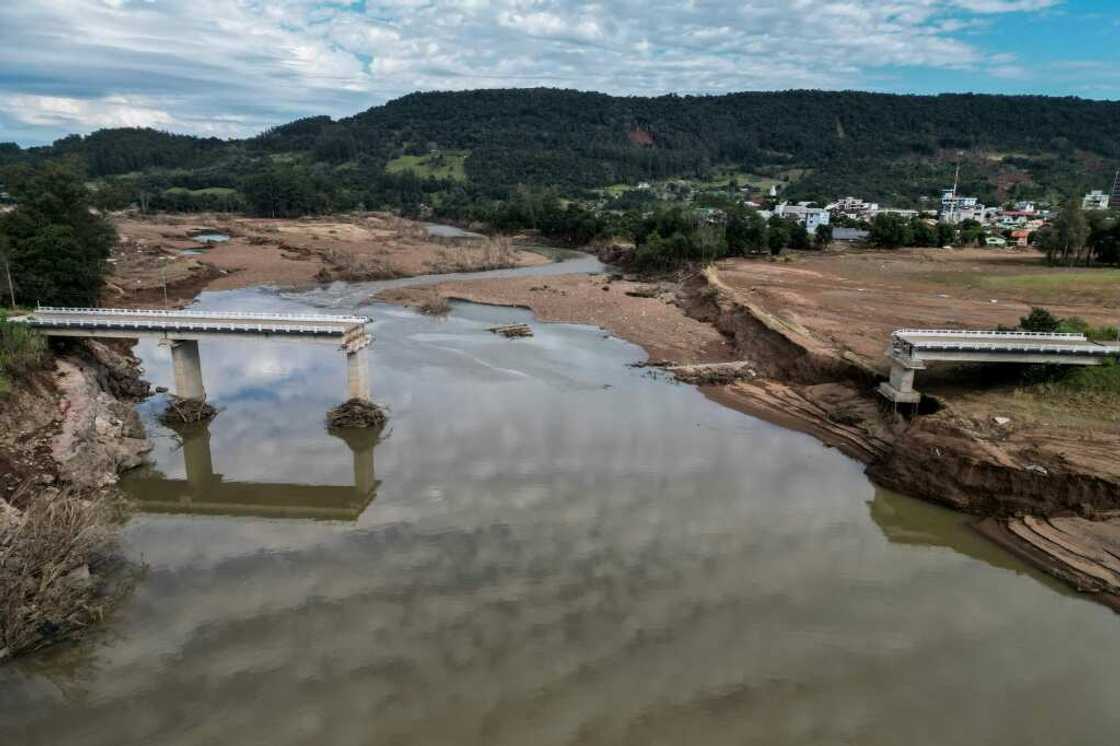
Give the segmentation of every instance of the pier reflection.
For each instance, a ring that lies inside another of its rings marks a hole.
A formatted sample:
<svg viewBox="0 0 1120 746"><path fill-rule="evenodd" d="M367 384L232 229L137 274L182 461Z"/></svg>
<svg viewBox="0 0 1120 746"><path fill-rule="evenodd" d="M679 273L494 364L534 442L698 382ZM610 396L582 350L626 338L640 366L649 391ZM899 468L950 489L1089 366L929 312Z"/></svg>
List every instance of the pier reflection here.
<svg viewBox="0 0 1120 746"><path fill-rule="evenodd" d="M891 543L896 544L947 548L961 554L981 561L991 566L1023 573L1026 569L1022 563L979 534L970 524L976 518L934 504L879 488L870 504L870 515L873 521Z"/></svg>
<svg viewBox="0 0 1120 746"><path fill-rule="evenodd" d="M379 483L375 475L374 449L381 434L367 430L332 430L331 434L345 443L352 453L353 479L351 486L258 482L229 481L214 471L209 424L179 429L186 479L169 479L155 471L141 472L122 481L122 486L142 512L157 513L223 515L346 521L355 521L375 497Z"/></svg>

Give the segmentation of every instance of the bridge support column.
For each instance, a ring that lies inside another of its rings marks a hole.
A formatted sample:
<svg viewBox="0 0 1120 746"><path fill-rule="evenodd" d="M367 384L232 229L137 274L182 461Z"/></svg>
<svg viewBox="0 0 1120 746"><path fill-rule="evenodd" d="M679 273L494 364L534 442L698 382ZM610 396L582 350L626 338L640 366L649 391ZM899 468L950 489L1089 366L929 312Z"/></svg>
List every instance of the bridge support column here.
<svg viewBox="0 0 1120 746"><path fill-rule="evenodd" d="M892 356L889 382L880 383L879 393L893 403L918 404L921 400L921 394L913 389L916 372L926 367L920 361L903 360Z"/></svg>
<svg viewBox="0 0 1120 746"><path fill-rule="evenodd" d="M357 350L347 350L347 399L359 399L367 402L371 401L368 358L364 347Z"/></svg>
<svg viewBox="0 0 1120 746"><path fill-rule="evenodd" d="M171 351L175 382L176 393L179 398L205 400L206 396L203 384L201 365L198 342L193 340L173 340L171 344Z"/></svg>

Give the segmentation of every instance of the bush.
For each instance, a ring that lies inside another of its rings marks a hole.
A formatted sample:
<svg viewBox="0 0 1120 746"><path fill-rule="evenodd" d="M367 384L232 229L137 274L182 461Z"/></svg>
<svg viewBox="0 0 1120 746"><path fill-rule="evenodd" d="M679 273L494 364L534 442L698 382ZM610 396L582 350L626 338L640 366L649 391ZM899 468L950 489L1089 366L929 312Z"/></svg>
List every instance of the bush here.
<svg viewBox="0 0 1120 746"><path fill-rule="evenodd" d="M47 346L45 338L33 330L21 324L16 324L6 321L4 313L0 312L0 396L6 396L10 391L10 380L40 367L47 358Z"/></svg>
<svg viewBox="0 0 1120 746"><path fill-rule="evenodd" d="M1061 321L1045 308L1037 307L1033 307L1027 317L1020 318L1020 329L1028 332L1051 333L1057 332L1060 325Z"/></svg>
<svg viewBox="0 0 1120 746"><path fill-rule="evenodd" d="M106 563L115 551L120 514L119 505L107 497L46 490L31 497L22 513L12 510L0 515L0 587L5 591L0 596L0 658L37 648L73 634L99 620L113 600L90 574Z"/></svg>

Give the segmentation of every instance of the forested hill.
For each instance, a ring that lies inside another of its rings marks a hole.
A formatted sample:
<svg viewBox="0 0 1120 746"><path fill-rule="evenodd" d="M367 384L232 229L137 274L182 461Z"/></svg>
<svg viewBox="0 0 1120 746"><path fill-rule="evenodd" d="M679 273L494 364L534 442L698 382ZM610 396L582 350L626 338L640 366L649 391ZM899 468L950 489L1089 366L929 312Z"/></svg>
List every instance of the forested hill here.
<svg viewBox="0 0 1120 746"><path fill-rule="evenodd" d="M361 201L390 200L402 179L421 178L426 192L452 184L475 195L499 198L517 184L548 185L569 191L677 177L704 178L716 166L782 179L792 197L829 198L851 194L900 204L911 203L945 185L958 158L963 160L964 188L990 200L1063 195L1091 187L1104 188L1120 162L1120 103L1066 98L975 95L910 96L853 92L798 91L700 96L619 97L553 88L414 93L341 121L317 116L281 126L246 140L223 141L134 129L103 130L83 138L72 135L48 147L26 151L0 145L0 164L65 157L80 160L92 178L159 174L164 188L246 190L252 180L279 169L305 169L304 180L334 184L334 190L368 188Z"/></svg>

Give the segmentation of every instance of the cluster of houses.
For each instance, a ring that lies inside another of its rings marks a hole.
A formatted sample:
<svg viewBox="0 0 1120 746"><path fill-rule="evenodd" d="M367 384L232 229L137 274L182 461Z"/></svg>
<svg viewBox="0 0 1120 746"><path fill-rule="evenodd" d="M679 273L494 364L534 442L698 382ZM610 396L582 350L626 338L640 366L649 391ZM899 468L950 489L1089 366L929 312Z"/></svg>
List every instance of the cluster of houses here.
<svg viewBox="0 0 1120 746"><path fill-rule="evenodd" d="M985 228L985 242L990 246L1028 246L1031 234L1043 227L1052 218L1052 211L1046 206L1030 201L1020 201L1008 206L987 206L976 197L961 195L955 183L952 188L941 191L939 209L921 210L891 208L853 196L844 197L822 207L812 202L777 202L777 190L771 186L768 200L751 201L749 193L753 190L749 187L742 187L740 203L756 210L765 218L773 216L794 220L803 225L810 234L815 234L818 228L839 221L842 225L833 226L833 241L861 241L868 237L869 231L859 228L846 227L853 223L868 224L880 214L894 214L905 219L917 217L931 223L940 222L956 226L971 220ZM1110 191L1094 190L1084 196L1082 207L1086 210L1120 209L1120 170ZM688 199L691 195L691 188L686 182L670 183L663 187L667 196ZM710 223L722 222L726 217L719 208L705 208L701 212ZM641 190L652 189L651 185L645 182L637 186Z"/></svg>

